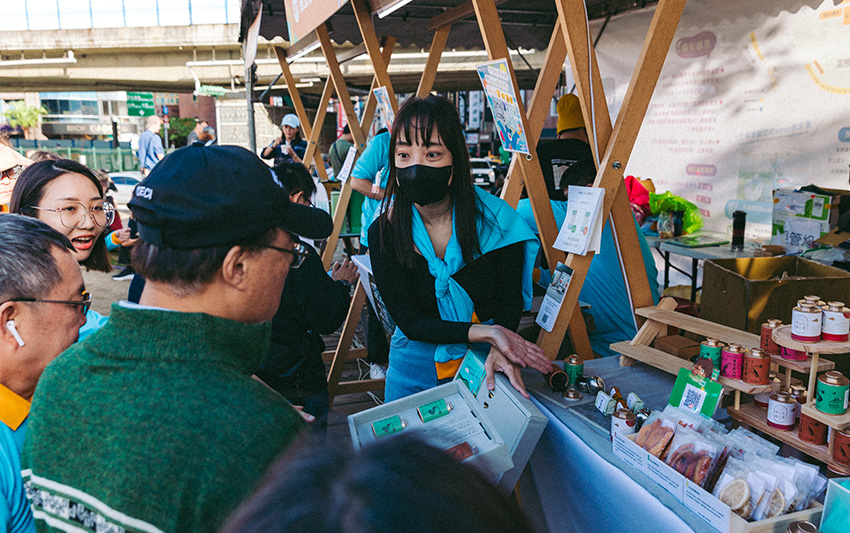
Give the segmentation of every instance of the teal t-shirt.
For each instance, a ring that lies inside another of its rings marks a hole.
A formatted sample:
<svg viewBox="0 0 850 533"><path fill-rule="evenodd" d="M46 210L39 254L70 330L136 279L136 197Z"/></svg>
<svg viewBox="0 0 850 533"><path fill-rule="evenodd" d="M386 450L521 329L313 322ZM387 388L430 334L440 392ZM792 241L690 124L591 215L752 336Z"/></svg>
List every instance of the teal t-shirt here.
<svg viewBox="0 0 850 533"><path fill-rule="evenodd" d="M352 177L373 182L379 171L381 175L380 187L386 190L389 168L389 155L390 133L386 132L375 136L358 159L352 171ZM361 214L361 227L360 242L362 246L368 246L368 230L372 223L379 215L381 200L364 197Z"/></svg>
<svg viewBox="0 0 850 533"><path fill-rule="evenodd" d="M0 504L0 531L7 532L36 532L33 518L22 481L20 462L20 456L28 422L27 417L17 429L13 430L5 424L0 421L0 491L4 500Z"/></svg>

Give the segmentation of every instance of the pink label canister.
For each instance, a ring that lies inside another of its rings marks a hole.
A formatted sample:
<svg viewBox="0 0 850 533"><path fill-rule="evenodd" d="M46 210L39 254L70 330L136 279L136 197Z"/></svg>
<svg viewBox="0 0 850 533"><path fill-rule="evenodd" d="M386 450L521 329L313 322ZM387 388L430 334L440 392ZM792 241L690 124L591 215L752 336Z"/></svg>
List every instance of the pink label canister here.
<svg viewBox="0 0 850 533"><path fill-rule="evenodd" d="M727 378L734 379L741 379L743 376L743 368L744 350L739 344L730 343L727 347L723 348L721 352L720 363L720 375Z"/></svg>

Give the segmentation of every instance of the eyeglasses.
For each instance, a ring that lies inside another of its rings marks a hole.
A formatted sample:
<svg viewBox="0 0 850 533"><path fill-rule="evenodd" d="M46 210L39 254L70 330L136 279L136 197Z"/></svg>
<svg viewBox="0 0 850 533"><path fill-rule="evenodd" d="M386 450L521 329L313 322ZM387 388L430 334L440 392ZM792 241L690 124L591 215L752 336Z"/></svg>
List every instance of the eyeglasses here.
<svg viewBox="0 0 850 533"><path fill-rule="evenodd" d="M78 229L84 224L89 216L97 226L103 227L107 227L113 222L115 215L115 208L111 203L103 201L95 204L90 208L86 208L83 204L75 202L69 203L64 205L58 209L54 209L30 206L33 209L55 212L59 214L61 224L68 229Z"/></svg>
<svg viewBox="0 0 850 533"><path fill-rule="evenodd" d="M7 302L47 303L54 303L80 307L81 313L85 316L91 307L92 299L92 294L84 290L82 294L83 300L54 300L40 299L25 297L16 298L8 300Z"/></svg>
<svg viewBox="0 0 850 533"><path fill-rule="evenodd" d="M269 245L261 247L275 250L279 252L291 255L293 259L290 265L290 269L297 269L302 264L305 257L307 257L308 253L305 246L300 243L295 243L291 250Z"/></svg>
<svg viewBox="0 0 850 533"><path fill-rule="evenodd" d="M13 179L17 179L23 171L23 166L17 165L5 170L0 173L0 178Z"/></svg>

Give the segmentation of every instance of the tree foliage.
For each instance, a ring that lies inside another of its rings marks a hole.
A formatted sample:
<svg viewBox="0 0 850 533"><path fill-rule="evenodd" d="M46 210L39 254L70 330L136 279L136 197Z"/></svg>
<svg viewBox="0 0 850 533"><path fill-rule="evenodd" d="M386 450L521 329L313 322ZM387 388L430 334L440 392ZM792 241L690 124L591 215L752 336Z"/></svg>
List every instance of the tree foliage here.
<svg viewBox="0 0 850 533"><path fill-rule="evenodd" d="M10 109L4 113L8 120L10 126L15 127L19 126L23 128L27 139L33 139L33 134L32 129L38 126L40 117L48 113L47 109L43 106L33 106L26 104L23 100L20 100L9 103Z"/></svg>
<svg viewBox="0 0 850 533"><path fill-rule="evenodd" d="M196 122L194 118L181 118L173 117L169 119L168 127L169 126L168 132L169 138L173 146L185 146L186 144L189 133L194 129Z"/></svg>

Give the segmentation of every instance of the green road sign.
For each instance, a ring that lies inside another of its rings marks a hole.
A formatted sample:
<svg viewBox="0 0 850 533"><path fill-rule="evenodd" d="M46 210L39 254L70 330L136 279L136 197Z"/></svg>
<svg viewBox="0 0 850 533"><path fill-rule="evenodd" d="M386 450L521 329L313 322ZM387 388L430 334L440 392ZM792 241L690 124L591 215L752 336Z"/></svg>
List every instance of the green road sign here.
<svg viewBox="0 0 850 533"><path fill-rule="evenodd" d="M210 96L222 96L226 94L226 90L222 87L218 86L206 85L201 85L198 92L199 95Z"/></svg>
<svg viewBox="0 0 850 533"><path fill-rule="evenodd" d="M153 93L145 92L127 92L127 98L128 116L134 116L145 117L154 115L155 113L154 98Z"/></svg>

